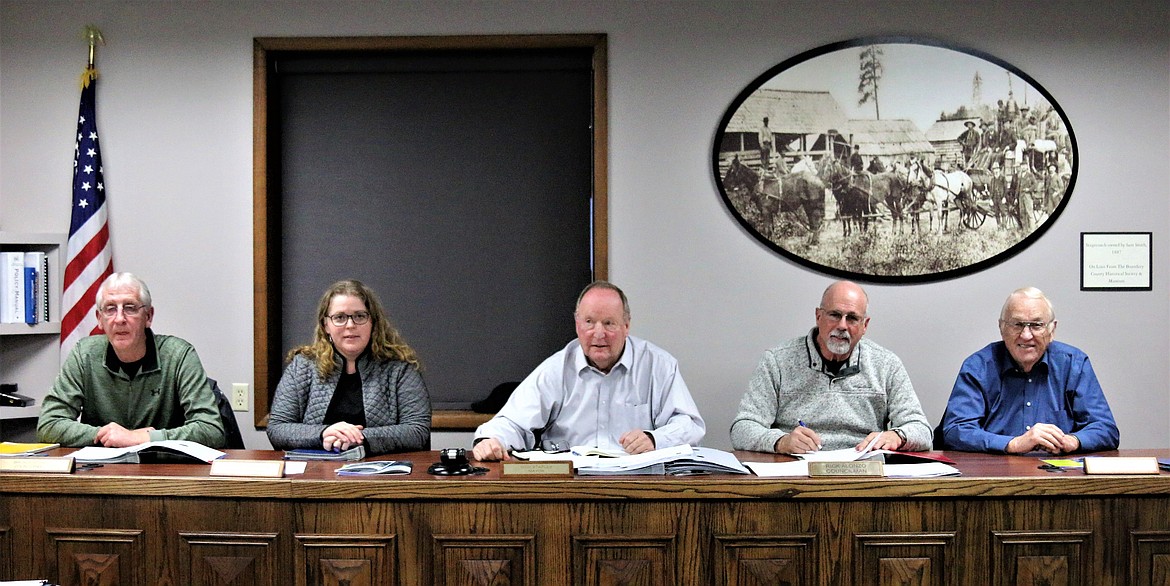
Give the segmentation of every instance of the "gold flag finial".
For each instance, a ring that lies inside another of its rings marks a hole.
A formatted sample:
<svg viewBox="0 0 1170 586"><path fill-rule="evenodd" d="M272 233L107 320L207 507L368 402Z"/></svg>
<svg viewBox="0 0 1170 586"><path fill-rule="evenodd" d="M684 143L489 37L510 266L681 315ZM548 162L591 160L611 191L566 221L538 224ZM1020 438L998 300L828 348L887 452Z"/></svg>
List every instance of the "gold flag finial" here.
<svg viewBox="0 0 1170 586"><path fill-rule="evenodd" d="M81 83L82 89L86 88L97 76L97 71L94 65L95 61L95 47L98 43L105 44L101 31L95 25L87 25L84 30L84 38L87 40L89 48L88 55L88 63L81 77Z"/></svg>
<svg viewBox="0 0 1170 586"><path fill-rule="evenodd" d="M91 24L86 26L84 30L84 38L87 40L89 48L88 57L88 66L92 68L94 66L95 56L95 47L98 43L105 44L101 31L95 26Z"/></svg>

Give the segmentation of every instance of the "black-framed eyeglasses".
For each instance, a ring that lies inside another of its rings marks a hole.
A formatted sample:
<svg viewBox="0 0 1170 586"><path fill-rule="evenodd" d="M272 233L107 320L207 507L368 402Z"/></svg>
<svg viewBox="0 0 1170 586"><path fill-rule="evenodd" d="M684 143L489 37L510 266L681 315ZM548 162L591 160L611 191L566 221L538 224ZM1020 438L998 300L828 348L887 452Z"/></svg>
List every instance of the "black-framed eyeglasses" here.
<svg viewBox="0 0 1170 586"><path fill-rule="evenodd" d="M328 316L328 318L332 324L338 327L344 327L351 319L355 325L365 325L369 320L371 315L367 312L357 312L353 314L339 313Z"/></svg>
<svg viewBox="0 0 1170 586"><path fill-rule="evenodd" d="M825 310L824 308L820 308L822 312L833 324L838 324L843 318L849 326L855 326L865 319L865 315L860 315L853 313L844 313L834 310Z"/></svg>
<svg viewBox="0 0 1170 586"><path fill-rule="evenodd" d="M1050 321L1026 322L1028 321L1009 322L1001 320L1001 324L1010 332L1017 335L1023 332L1026 327L1032 334L1037 335L1046 332L1051 325L1056 322L1054 320Z"/></svg>
<svg viewBox="0 0 1170 586"><path fill-rule="evenodd" d="M107 304L100 308L100 313L107 318L113 318L117 316L119 309L121 309L123 315L127 317L137 317L147 306L131 303L125 304Z"/></svg>

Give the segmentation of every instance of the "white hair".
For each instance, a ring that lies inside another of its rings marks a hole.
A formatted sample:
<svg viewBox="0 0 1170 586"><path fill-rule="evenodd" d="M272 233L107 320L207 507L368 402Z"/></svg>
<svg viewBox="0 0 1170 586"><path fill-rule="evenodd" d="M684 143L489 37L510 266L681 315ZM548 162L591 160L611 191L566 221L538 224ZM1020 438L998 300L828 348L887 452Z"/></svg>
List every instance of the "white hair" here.
<svg viewBox="0 0 1170 586"><path fill-rule="evenodd" d="M1049 312L1049 321L1055 320L1056 318L1054 305L1046 296L1042 291L1035 287L1023 287L1014 291L1007 297L1001 310L1000 320L1005 320L1008 318L1009 310L1013 298L1018 297L1022 297L1032 299L1040 299L1047 305Z"/></svg>
<svg viewBox="0 0 1170 586"><path fill-rule="evenodd" d="M112 274L103 281L95 296L95 301L96 305L99 309L104 306L105 294L107 290L128 285L134 287L138 292L138 300L141 305L145 307L150 307L152 303L150 291L144 281L132 273L126 272L121 272Z"/></svg>

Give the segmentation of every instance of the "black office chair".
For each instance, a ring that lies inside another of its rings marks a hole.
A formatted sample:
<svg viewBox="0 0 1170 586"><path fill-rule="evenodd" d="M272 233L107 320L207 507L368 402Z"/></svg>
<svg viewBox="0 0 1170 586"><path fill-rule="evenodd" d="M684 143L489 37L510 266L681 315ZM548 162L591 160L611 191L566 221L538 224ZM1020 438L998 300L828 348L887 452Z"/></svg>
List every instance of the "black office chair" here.
<svg viewBox="0 0 1170 586"><path fill-rule="evenodd" d="M225 434L225 443L224 447L228 449L245 449L241 432L229 399L226 395L220 388L216 380L208 377L216 402Z"/></svg>

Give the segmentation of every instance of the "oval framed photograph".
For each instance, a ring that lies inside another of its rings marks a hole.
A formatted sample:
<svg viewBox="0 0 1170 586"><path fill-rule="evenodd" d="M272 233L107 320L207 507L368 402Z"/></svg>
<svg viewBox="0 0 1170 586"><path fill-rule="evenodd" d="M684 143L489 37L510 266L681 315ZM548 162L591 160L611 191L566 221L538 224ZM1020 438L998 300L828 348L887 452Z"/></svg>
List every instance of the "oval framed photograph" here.
<svg viewBox="0 0 1170 586"><path fill-rule="evenodd" d="M1077 149L1071 125L1056 100L1031 77L1001 59L970 49L958 48L935 41L900 37L854 39L817 48L782 62L751 82L733 101L720 123L713 147L713 172L721 195L730 212L752 236L775 251L814 270L864 281L905 283L939 281L982 270L1009 258L1042 236L1066 207L1077 177Z"/></svg>

